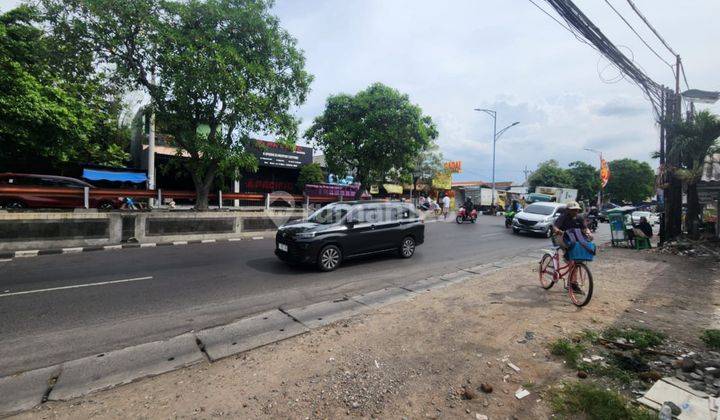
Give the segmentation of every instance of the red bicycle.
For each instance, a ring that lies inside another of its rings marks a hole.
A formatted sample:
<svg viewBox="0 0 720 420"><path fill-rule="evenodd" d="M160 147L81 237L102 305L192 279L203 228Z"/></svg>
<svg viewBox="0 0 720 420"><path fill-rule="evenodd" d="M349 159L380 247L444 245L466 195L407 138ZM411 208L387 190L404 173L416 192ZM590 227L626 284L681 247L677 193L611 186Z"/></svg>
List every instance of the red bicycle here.
<svg viewBox="0 0 720 420"><path fill-rule="evenodd" d="M593 282L592 275L586 264L582 262L569 260L563 265L561 262L559 247L556 246L554 254L548 253L544 254L539 264L539 278L542 287L547 290L551 288L562 279L564 283L565 288L568 292L570 299L575 306L581 307L587 305L590 301L593 291Z"/></svg>

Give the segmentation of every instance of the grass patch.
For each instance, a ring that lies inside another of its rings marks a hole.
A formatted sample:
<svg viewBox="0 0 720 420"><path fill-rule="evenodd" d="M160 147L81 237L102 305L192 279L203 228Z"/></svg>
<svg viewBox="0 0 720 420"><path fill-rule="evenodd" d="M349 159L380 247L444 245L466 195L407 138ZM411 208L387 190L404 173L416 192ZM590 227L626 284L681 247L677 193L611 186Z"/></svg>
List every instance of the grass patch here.
<svg viewBox="0 0 720 420"><path fill-rule="evenodd" d="M600 338L600 334L596 331L590 330L585 328L582 332L580 337L584 340L594 344L597 343L598 339Z"/></svg>
<svg viewBox="0 0 720 420"><path fill-rule="evenodd" d="M700 338L706 345L708 348L715 349L720 349L720 330L716 329L708 329L704 330Z"/></svg>
<svg viewBox="0 0 720 420"><path fill-rule="evenodd" d="M606 364L596 363L590 363L582 362L578 363L577 369L585 372L593 376L609 378L625 384L629 384L636 378L632 373L625 370L616 365L612 360L611 362Z"/></svg>
<svg viewBox="0 0 720 420"><path fill-rule="evenodd" d="M648 329L642 328L626 328L622 329L614 328L608 328L603 333L603 337L609 340L616 341L620 338L624 339L629 343L640 349L644 349L662 344L666 337L665 334Z"/></svg>
<svg viewBox="0 0 720 420"><path fill-rule="evenodd" d="M550 353L556 356L562 357L570 367L575 368L577 367L578 363L582 356L582 353L585 349L584 345L578 343L574 343L567 339L563 338L559 338L550 345Z"/></svg>
<svg viewBox="0 0 720 420"><path fill-rule="evenodd" d="M592 383L567 383L563 388L553 394L551 404L553 411L561 418L582 418L590 420L622 419L637 420L644 420L657 419L657 415L642 408L632 406L626 399L619 394L608 390Z"/></svg>

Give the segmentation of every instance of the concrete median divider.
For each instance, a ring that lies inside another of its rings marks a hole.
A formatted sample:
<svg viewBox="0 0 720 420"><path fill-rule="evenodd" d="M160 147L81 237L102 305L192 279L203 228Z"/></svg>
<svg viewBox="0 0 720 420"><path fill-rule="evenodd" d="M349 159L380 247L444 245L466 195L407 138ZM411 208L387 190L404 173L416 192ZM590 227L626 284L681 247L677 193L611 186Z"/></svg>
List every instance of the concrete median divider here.
<svg viewBox="0 0 720 420"><path fill-rule="evenodd" d="M210 360L214 361L268 344L298 335L309 331L309 329L277 309L274 309L233 323L204 330L198 332L197 336Z"/></svg>
<svg viewBox="0 0 720 420"><path fill-rule="evenodd" d="M415 293L399 287L392 287L390 288L386 288L351 297L352 300L359 302L371 308L377 308L394 303L409 299Z"/></svg>
<svg viewBox="0 0 720 420"><path fill-rule="evenodd" d="M54 381L60 373L60 365L38 369L9 376L0 378L0 418L4 415L30 409L43 402Z"/></svg>
<svg viewBox="0 0 720 420"><path fill-rule="evenodd" d="M62 371L49 396L49 400L66 400L84 395L91 392L132 382L138 379L163 373L204 361L205 357L197 346L195 334L187 333L167 340L152 342L66 362L61 365Z"/></svg>
<svg viewBox="0 0 720 420"><path fill-rule="evenodd" d="M309 305L304 307L291 309L283 309L283 311L309 328L317 328L367 311L371 308L356 301L348 298L332 300Z"/></svg>

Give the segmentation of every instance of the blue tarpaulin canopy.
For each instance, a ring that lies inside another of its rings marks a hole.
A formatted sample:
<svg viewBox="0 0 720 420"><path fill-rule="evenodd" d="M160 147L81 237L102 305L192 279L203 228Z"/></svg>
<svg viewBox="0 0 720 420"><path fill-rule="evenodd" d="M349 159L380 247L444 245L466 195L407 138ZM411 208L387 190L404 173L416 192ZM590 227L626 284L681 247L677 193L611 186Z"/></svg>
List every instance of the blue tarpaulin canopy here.
<svg viewBox="0 0 720 420"><path fill-rule="evenodd" d="M145 173L129 172L117 172L104 170L88 169L83 169L83 178L95 181L113 181L122 182L143 183L147 181L147 177Z"/></svg>

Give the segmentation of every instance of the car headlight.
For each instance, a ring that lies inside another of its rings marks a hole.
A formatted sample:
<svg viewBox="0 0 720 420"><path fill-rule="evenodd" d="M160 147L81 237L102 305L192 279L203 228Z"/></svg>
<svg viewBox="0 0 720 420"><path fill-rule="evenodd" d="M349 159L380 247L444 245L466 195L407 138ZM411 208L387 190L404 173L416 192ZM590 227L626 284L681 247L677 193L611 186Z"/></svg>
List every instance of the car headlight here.
<svg viewBox="0 0 720 420"><path fill-rule="evenodd" d="M315 231L312 231L308 232L300 232L296 234L296 238L299 239L308 239L312 238L316 236L316 232Z"/></svg>

